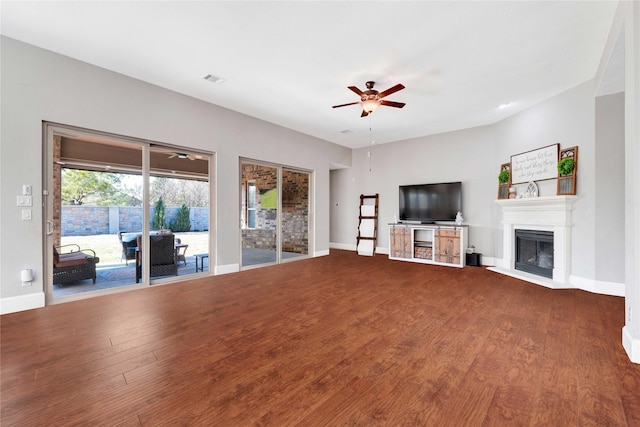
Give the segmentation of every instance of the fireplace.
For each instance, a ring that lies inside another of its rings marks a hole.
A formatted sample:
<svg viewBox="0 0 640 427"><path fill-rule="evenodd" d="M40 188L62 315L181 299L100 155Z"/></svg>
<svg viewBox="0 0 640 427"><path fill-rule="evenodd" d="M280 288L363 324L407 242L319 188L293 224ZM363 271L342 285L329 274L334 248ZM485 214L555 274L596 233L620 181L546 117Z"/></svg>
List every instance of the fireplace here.
<svg viewBox="0 0 640 427"><path fill-rule="evenodd" d="M553 279L554 236L552 231L515 229L515 269L529 273Z"/></svg>
<svg viewBox="0 0 640 427"><path fill-rule="evenodd" d="M577 196L543 196L537 197L514 199L502 199L495 201L502 208L503 226L502 259L498 259L495 267L489 268L494 271L534 283L553 288L571 288L576 287L570 283L571 267L571 214L573 203L577 200ZM516 259L518 255L516 231L525 231L541 234L535 239L542 237L543 241L534 243L524 243L519 250L524 252L524 269L521 264L516 265ZM541 267L542 271L536 268L531 272L532 263L534 267ZM546 236L551 236L551 241L546 240Z"/></svg>

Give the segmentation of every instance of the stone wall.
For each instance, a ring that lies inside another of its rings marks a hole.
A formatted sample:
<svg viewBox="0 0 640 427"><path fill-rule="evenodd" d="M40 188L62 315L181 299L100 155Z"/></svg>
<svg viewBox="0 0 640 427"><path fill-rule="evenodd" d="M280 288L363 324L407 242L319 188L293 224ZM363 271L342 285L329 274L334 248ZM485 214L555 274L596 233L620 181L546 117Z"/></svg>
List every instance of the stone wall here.
<svg viewBox="0 0 640 427"><path fill-rule="evenodd" d="M104 234L114 234L120 231L133 232L142 230L142 207L92 206L63 205L61 210L60 227L62 236L82 236ZM191 231L208 231L209 208L205 207L190 207ZM165 207L165 217L168 225L176 218L179 207ZM153 218L154 207L150 208L151 216Z"/></svg>

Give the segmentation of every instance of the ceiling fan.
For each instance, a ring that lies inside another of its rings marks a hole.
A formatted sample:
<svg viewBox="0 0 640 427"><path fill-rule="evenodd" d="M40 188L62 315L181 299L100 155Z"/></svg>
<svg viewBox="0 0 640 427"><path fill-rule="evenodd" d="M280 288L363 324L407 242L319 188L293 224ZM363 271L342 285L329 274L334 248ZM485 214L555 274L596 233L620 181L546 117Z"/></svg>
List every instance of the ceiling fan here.
<svg viewBox="0 0 640 427"><path fill-rule="evenodd" d="M367 81L366 84L367 90L363 92L358 88L354 86L347 87L361 97L361 102L354 102L332 106L335 108L358 104L362 104L362 112L361 117L364 117L375 111L380 105L393 107L397 108L401 108L405 106L405 103L383 100L383 98L405 88L403 84L398 84L382 92L379 92L373 88L375 83L374 81Z"/></svg>
<svg viewBox="0 0 640 427"><path fill-rule="evenodd" d="M172 158L187 159L192 160L192 161L196 159L197 158L189 154L183 153L174 152L167 158L171 159Z"/></svg>

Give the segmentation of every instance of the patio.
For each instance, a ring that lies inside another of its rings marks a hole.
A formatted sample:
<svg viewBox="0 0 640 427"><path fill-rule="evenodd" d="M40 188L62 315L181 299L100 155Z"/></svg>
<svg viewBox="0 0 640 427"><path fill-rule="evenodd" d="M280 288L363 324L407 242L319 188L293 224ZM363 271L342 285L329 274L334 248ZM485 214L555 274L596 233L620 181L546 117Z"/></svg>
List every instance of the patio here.
<svg viewBox="0 0 640 427"><path fill-rule="evenodd" d="M130 261L126 265L124 260L117 262L112 261L105 263L101 262L96 265L97 280L95 285L91 280L85 280L74 283L53 286L54 293L54 297L59 297L81 293L107 289L135 284L135 263ZM250 248L243 248L243 266L248 266L275 262L276 256L275 251ZM196 273L196 265L195 254L191 255L186 255L186 265L180 260L178 267L178 276L182 276ZM308 256L305 254L283 252L282 259L288 259ZM203 262L204 273L209 271L209 259L207 256Z"/></svg>
<svg viewBox="0 0 640 427"><path fill-rule="evenodd" d="M100 235L76 236L62 236L62 244L76 244L83 248L89 248L95 251L100 260L96 267L97 280L94 285L90 279L61 285L53 285L53 297L58 297L135 284L135 261L122 259L122 245L116 234L102 234ZM181 260L178 264L178 276L196 273L195 254L208 253L208 246L209 232L204 232L182 232L173 234L181 241L182 245L187 245L185 258L186 264ZM209 261L207 257L204 261L204 271L209 271Z"/></svg>
<svg viewBox="0 0 640 427"><path fill-rule="evenodd" d="M81 293L107 289L123 286L131 285L135 285L135 263L131 262L127 264L123 261L120 263L98 263L96 266L97 279L94 285L91 280L83 280L75 283L71 283L63 285L53 285L53 291L54 297L59 297ZM182 276L195 273L196 264L194 255L186 255L186 265L181 261L178 266L178 276ZM204 272L209 271L209 261L207 257L204 260ZM166 276L170 278L176 276ZM151 279L156 279L159 277L155 277Z"/></svg>

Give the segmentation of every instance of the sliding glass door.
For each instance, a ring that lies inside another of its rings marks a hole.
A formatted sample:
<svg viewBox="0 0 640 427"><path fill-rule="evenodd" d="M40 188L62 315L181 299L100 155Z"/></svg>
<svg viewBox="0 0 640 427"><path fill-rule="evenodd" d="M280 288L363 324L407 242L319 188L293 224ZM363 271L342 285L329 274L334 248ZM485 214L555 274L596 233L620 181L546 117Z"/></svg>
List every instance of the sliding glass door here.
<svg viewBox="0 0 640 427"><path fill-rule="evenodd" d="M309 254L309 217L310 195L310 176L309 172L297 171L283 168L282 173L282 230L281 249L282 259L286 260L305 256Z"/></svg>
<svg viewBox="0 0 640 427"><path fill-rule="evenodd" d="M277 168L258 164L242 163L242 197L243 205L241 215L243 219L242 236L242 266L246 267L262 264L272 264L278 262L278 206L279 202L278 183L279 170Z"/></svg>
<svg viewBox="0 0 640 427"><path fill-rule="evenodd" d="M45 127L46 160L45 164L46 188L45 208L46 226L45 247L52 249L47 262L47 300L76 298L81 294L100 291L104 293L123 286L142 286L208 271L210 240L209 228L210 156L202 153L178 153L170 147L138 140L48 123ZM196 269L196 254L199 263Z"/></svg>
<svg viewBox="0 0 640 427"><path fill-rule="evenodd" d="M241 210L240 214L242 227L241 233L242 267L244 268L262 265L274 264L309 254L309 237L310 173L273 165L246 160L241 162Z"/></svg>

